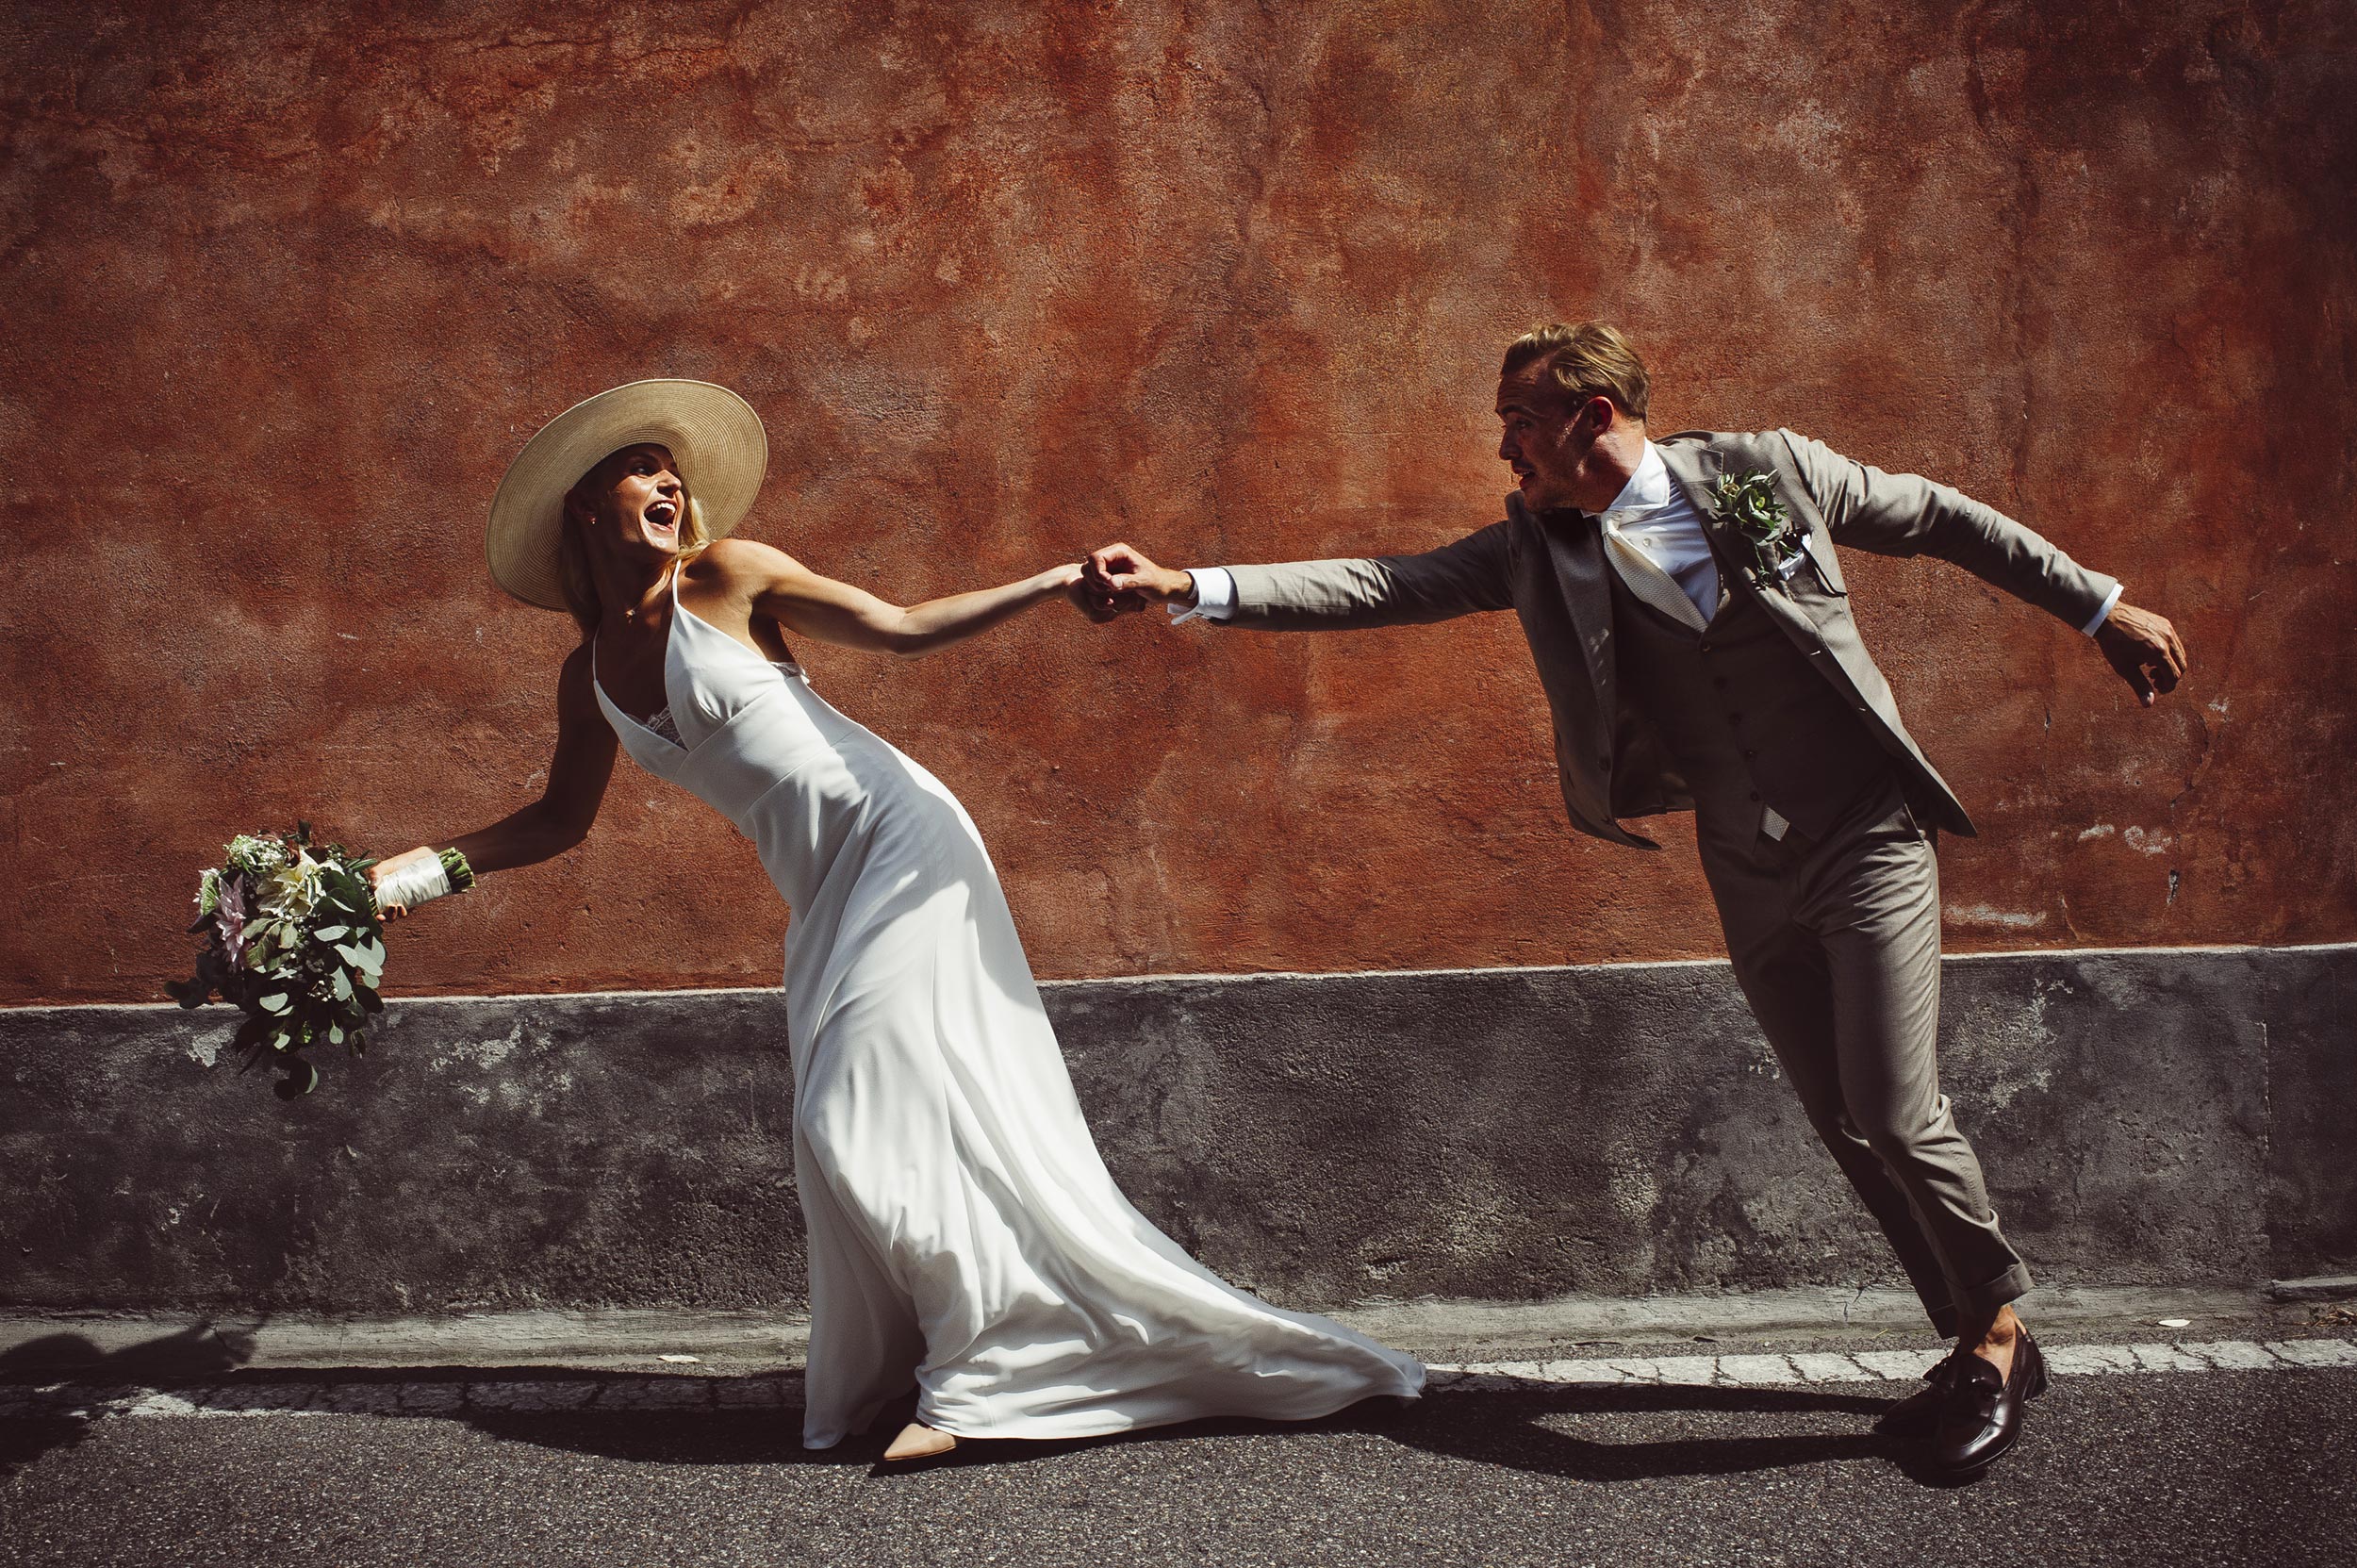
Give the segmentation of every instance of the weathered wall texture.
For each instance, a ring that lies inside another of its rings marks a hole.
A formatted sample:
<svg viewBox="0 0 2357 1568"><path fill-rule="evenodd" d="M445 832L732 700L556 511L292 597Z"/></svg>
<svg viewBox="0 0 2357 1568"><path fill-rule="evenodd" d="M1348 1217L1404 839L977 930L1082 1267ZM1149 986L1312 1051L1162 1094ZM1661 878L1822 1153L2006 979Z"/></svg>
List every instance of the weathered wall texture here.
<svg viewBox="0 0 2357 1568"><path fill-rule="evenodd" d="M1855 563L1856 609L1914 726L1986 830L1945 852L1951 936L1958 948L2330 941L2357 934L2352 415L2357 23L2347 5L2163 0L1871 7L1759 3L614 5L452 2L419 6L12 6L0 15L0 1001L139 999L182 967L189 879L233 830L309 815L349 840L390 848L480 824L534 795L567 622L503 600L481 569L480 521L503 465L537 422L602 386L656 373L723 380L766 417L775 459L752 534L902 599L1014 576L1124 535L1183 563L1426 547L1492 520L1506 485L1488 410L1501 345L1533 320L1599 314L1624 323L1656 363L1658 427L1796 425L1862 457L1941 475L2028 520L2180 621L2197 666L2181 698L2146 716L2074 635L1932 563ZM943 775L983 825L1043 975L1515 965L1715 954L1719 938L1683 830L1660 857L1568 839L1558 820L1542 703L1509 618L1358 637L1273 638L1128 622L1107 633L1051 610L922 666L809 650L820 689ZM396 989L488 991L759 983L774 977L783 912L723 823L625 766L593 841L402 930Z"/></svg>
<svg viewBox="0 0 2357 1568"><path fill-rule="evenodd" d="M365 1061L324 1060L320 1092L286 1108L224 1053L225 1026L170 1009L108 1007L0 1011L0 1308L436 1311L465 1306L673 1305L800 1308L807 1289L791 1159L792 1081L774 992L417 1000L395 1008ZM1085 1109L1112 1169L1140 1208L1217 1271L1296 1306L1429 1296L1498 1299L1900 1281L1886 1246L1820 1147L1721 963L1368 976L1280 976L1070 982L1047 991ZM2009 1234L2046 1283L2244 1282L2357 1265L2357 947L2303 949L1991 956L1949 961L1943 1074Z"/></svg>

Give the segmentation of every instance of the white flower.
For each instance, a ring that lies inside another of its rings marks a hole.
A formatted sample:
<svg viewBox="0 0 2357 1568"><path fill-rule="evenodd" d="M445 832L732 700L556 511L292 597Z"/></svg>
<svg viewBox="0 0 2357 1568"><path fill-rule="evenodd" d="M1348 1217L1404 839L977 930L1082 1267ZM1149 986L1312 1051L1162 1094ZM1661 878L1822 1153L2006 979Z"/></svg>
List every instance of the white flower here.
<svg viewBox="0 0 2357 1568"><path fill-rule="evenodd" d="M306 920L324 893L321 867L305 852L300 852L295 859L271 871L263 880L261 899L263 909L271 915L299 921Z"/></svg>
<svg viewBox="0 0 2357 1568"><path fill-rule="evenodd" d="M277 839L239 834L231 842L224 852L229 867L258 878L286 864L288 856L285 845Z"/></svg>

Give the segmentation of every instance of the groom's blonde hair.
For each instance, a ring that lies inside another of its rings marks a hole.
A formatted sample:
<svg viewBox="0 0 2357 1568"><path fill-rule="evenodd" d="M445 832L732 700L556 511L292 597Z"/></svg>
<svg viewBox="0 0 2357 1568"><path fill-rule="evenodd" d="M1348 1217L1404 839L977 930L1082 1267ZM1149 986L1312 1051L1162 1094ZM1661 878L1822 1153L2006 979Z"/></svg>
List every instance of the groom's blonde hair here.
<svg viewBox="0 0 2357 1568"><path fill-rule="evenodd" d="M1531 328L1508 348L1501 374L1508 377L1541 360L1567 399L1580 400L1600 395L1607 397L1624 413L1641 421L1646 418L1650 386L1644 366L1631 345L1617 329L1597 321L1574 324L1554 323Z"/></svg>

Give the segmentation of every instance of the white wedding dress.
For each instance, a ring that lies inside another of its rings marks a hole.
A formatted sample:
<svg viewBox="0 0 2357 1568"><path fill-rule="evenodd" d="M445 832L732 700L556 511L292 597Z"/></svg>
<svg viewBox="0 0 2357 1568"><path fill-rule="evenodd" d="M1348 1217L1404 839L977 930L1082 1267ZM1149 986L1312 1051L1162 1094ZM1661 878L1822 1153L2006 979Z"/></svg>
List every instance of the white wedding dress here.
<svg viewBox="0 0 2357 1568"><path fill-rule="evenodd" d="M626 751L649 771L690 789L747 834L791 911L783 967L793 1073L795 1167L808 1230L811 1321L803 1443L823 1448L868 1427L884 1403L916 1387L918 1420L962 1437L1067 1438L1213 1416L1315 1418L1374 1395L1415 1395L1425 1380L1421 1363L1323 1317L1281 1311L1219 1280L1140 1214L1115 1186L1090 1136L992 866L969 816L931 774L816 696L798 665L774 663L676 603L664 662L668 711L642 724L597 693Z"/></svg>

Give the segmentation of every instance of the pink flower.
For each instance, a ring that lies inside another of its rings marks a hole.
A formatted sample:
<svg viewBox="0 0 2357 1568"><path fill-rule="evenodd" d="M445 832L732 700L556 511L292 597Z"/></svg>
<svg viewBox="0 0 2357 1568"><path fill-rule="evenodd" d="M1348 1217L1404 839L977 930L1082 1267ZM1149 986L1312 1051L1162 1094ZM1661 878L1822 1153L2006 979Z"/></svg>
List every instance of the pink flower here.
<svg viewBox="0 0 2357 1568"><path fill-rule="evenodd" d="M233 966L239 962L243 950L246 916L244 905L245 883L241 874L230 873L223 876L215 915L216 926L225 960Z"/></svg>

